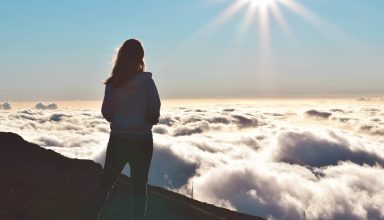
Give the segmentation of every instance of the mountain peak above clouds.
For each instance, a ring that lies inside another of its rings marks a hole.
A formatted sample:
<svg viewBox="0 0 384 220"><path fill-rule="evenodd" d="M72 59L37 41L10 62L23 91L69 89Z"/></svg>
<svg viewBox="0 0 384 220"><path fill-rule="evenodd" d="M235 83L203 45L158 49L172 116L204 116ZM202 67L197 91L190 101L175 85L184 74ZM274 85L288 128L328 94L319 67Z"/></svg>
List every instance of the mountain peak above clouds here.
<svg viewBox="0 0 384 220"><path fill-rule="evenodd" d="M100 165L90 160L69 159L53 151L42 148L35 144L29 143L17 134L0 132L0 196L0 219L8 220L21 220L34 219L45 220L75 219L81 211L87 197L91 192L102 169ZM165 219L170 220L202 220L209 219L257 220L262 218L247 215L194 200L182 195L157 187L149 186L148 220L154 219L159 220ZM129 215L127 203L131 190L131 181L129 177L121 175L114 188L101 219L114 220Z"/></svg>

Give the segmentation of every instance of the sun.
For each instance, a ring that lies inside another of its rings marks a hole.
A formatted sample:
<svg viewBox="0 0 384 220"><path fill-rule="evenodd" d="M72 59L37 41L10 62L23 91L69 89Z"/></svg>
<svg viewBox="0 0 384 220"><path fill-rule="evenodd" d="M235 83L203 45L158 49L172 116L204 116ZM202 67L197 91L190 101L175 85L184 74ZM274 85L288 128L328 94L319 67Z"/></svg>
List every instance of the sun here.
<svg viewBox="0 0 384 220"><path fill-rule="evenodd" d="M273 10L276 11L277 5L277 0L235 0L238 1L243 1L245 7L247 4L248 9L247 10L247 16L248 18L251 17L253 18L257 12L258 12L260 16L263 16L259 19L263 19L265 20L268 15L269 11ZM249 18L246 22L250 22Z"/></svg>
<svg viewBox="0 0 384 220"><path fill-rule="evenodd" d="M258 26L264 30L260 30L265 33L267 31L268 31L270 13L273 12L274 16L278 18L280 23L285 23L285 22L282 17L280 10L278 6L278 1L276 0L236 0L234 1L241 2L242 2L247 9L246 10L245 22L244 26L245 26L247 30L251 24L256 21L260 21ZM258 18L254 17L258 16Z"/></svg>
<svg viewBox="0 0 384 220"><path fill-rule="evenodd" d="M294 0L232 0L228 7L223 11L211 22L205 27L208 31L216 29L221 26L225 23L232 17L236 14L240 12L245 12L243 27L243 33L246 33L247 31L253 23L259 23L255 25L262 29L259 32L265 34L268 30L269 22L271 15L282 25L285 30L287 30L287 26L284 18L280 9L280 5L287 5L292 8L292 7L296 7Z"/></svg>
<svg viewBox="0 0 384 220"><path fill-rule="evenodd" d="M252 7L267 7L275 3L276 0L246 0L251 6Z"/></svg>

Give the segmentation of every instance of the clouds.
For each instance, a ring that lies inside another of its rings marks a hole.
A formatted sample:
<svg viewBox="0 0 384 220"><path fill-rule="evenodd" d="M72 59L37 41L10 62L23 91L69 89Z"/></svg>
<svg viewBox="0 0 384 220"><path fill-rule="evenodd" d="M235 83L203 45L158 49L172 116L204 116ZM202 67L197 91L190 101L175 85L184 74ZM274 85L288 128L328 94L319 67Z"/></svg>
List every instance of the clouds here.
<svg viewBox="0 0 384 220"><path fill-rule="evenodd" d="M284 163L268 162L261 163L255 162L242 162L238 161L223 167L218 167L211 170L204 175L193 178L195 189L195 194L197 198L230 208L237 208L249 213L253 213L274 219L305 219L319 219L369 219L382 219L383 215L382 209L384 202L381 189L384 185L381 177L384 173L381 166L362 166L348 162L342 162L335 166L328 166L318 170L324 175L320 177L313 174L308 168Z"/></svg>
<svg viewBox="0 0 384 220"><path fill-rule="evenodd" d="M181 158L169 148L165 147L155 147L153 157L151 165L152 167L150 171L150 177L149 181L165 187L177 189L185 185L190 177L194 176L197 168L197 164L193 162L185 160Z"/></svg>
<svg viewBox="0 0 384 220"><path fill-rule="evenodd" d="M319 111L317 110L309 110L305 112L307 113L306 114L311 117L321 118L324 119L328 119L332 114L333 113Z"/></svg>
<svg viewBox="0 0 384 220"><path fill-rule="evenodd" d="M194 187L194 197L199 200L272 219L303 219L304 215L306 219L384 219L383 167L384 163L384 139L380 133L384 126L384 110L381 106L363 102L364 104L347 105L326 103L314 105L291 104L283 105L224 105L163 107L159 124L153 127L154 137L154 153L150 175L150 184L162 186L189 196L193 182ZM87 158L103 163L109 132L109 125L101 116L98 110L86 110L58 109L50 111L31 109L2 113L0 117L0 130L12 131L20 134L26 139L70 157ZM126 167L123 172L128 173L130 169Z"/></svg>
<svg viewBox="0 0 384 220"><path fill-rule="evenodd" d="M290 131L282 132L278 137L279 148L276 154L277 160L283 162L307 166L316 167L335 165L342 161L350 161L361 165L365 164L374 165L377 163L384 167L384 155L382 151L379 156L374 150L374 147L370 147L368 143L364 146L359 143L354 143L351 141L352 137L349 139L345 138L342 133L331 130L323 130L321 134L308 131Z"/></svg>
<svg viewBox="0 0 384 220"><path fill-rule="evenodd" d="M363 102L371 102L384 101L384 97L359 97L361 98L357 98L356 101Z"/></svg>
<svg viewBox="0 0 384 220"><path fill-rule="evenodd" d="M172 150L173 154L167 158L171 161L179 161L172 159L175 155L184 160L191 160L194 165L191 172L180 172L189 175L189 180L177 191L190 195L193 182L195 198L215 204L274 219L303 219L304 215L309 219L364 219L368 218L379 219L383 217L383 213L379 207L383 207L384 203L380 196L383 183L378 175L383 175L384 153L383 145L372 136L362 136L362 133L356 134L355 126L380 115L381 109L357 108L330 109L326 110L303 111L299 108L291 108L281 112L281 109L267 110L248 108L228 111L218 108L211 108L204 114L182 115L166 116L167 121L174 121L155 126L154 130L161 129L160 137L154 138L157 144ZM200 128L199 132L175 133L181 127ZM328 121L324 124L318 124L317 119L313 122L305 120L309 113L314 113L309 117ZM380 122L382 117L374 118L373 122ZM197 126L197 124L205 121L210 123ZM213 117L219 117L225 120L213 120ZM164 136L173 141L164 141ZM337 120L340 118L349 118L350 120ZM366 178L361 183L358 178ZM167 184L171 188L176 188L171 184ZM374 198L369 196L375 194Z"/></svg>
<svg viewBox="0 0 384 220"><path fill-rule="evenodd" d="M366 124L361 125L359 129L364 132L368 132L369 134L374 135L384 136L384 129L382 125L382 123L380 123L380 119L374 119L373 118L372 123ZM375 122L377 123L374 123Z"/></svg>
<svg viewBox="0 0 384 220"><path fill-rule="evenodd" d="M4 102L6 103L0 103L0 111L1 109L4 110L11 110L12 108L10 103Z"/></svg>
<svg viewBox="0 0 384 220"><path fill-rule="evenodd" d="M232 118L237 121L236 122L239 126L241 128L252 127L256 127L258 124L258 120L256 119L241 115L232 115Z"/></svg>
<svg viewBox="0 0 384 220"><path fill-rule="evenodd" d="M48 109L53 110L58 108L56 104L54 103L53 103L46 105L42 103L37 103L35 107L35 109L44 110Z"/></svg>
<svg viewBox="0 0 384 220"><path fill-rule="evenodd" d="M109 124L103 119L98 111L91 111L60 109L50 111L31 109L15 111L0 115L1 124L0 125L0 130L14 132L20 134L27 140L35 143L43 147L49 148L72 158L82 158L87 159L92 158L101 151L103 151L108 140L109 132Z"/></svg>

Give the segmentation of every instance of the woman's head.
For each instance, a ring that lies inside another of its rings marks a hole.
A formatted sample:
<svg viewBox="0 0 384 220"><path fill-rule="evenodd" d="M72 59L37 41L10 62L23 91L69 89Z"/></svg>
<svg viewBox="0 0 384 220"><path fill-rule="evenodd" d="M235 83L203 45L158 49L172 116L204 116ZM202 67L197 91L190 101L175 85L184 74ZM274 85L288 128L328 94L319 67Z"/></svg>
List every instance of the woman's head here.
<svg viewBox="0 0 384 220"><path fill-rule="evenodd" d="M114 86L119 86L123 84L132 78L137 74L143 72L145 68L144 57L144 49L140 41L134 39L130 39L125 41L118 51L117 55L111 75L104 84L110 84Z"/></svg>

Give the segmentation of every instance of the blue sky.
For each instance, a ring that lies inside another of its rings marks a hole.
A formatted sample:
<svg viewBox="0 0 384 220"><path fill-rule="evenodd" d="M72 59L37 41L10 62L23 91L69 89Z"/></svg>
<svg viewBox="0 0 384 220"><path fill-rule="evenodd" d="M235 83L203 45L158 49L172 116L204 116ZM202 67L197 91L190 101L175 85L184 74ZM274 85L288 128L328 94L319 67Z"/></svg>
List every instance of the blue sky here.
<svg viewBox="0 0 384 220"><path fill-rule="evenodd" d="M124 40L133 37L141 40L146 48L146 61L149 71L153 72L162 98L231 98L284 97L363 96L382 96L384 92L383 82L384 56L384 1L380 0L295 0L315 16L307 19L279 2L278 5L291 34L285 33L279 21L270 15L268 42L262 40L262 32L259 28L260 17L255 16L246 32L243 28L248 5L217 26L212 25L217 17L237 0L224 0L104 1L98 0L76 1L72 0L64 1L35 0L31 1L1 1L0 14L0 101L101 99L103 94L103 86L101 82L108 76L114 51Z"/></svg>

